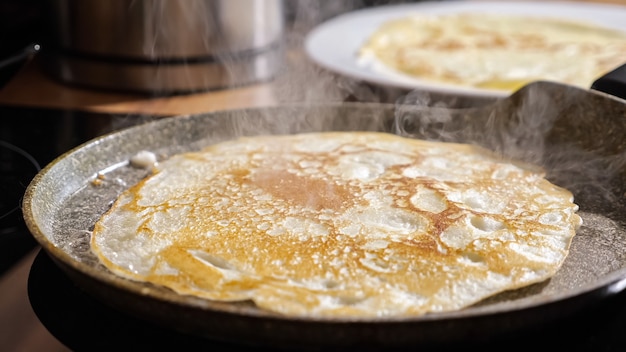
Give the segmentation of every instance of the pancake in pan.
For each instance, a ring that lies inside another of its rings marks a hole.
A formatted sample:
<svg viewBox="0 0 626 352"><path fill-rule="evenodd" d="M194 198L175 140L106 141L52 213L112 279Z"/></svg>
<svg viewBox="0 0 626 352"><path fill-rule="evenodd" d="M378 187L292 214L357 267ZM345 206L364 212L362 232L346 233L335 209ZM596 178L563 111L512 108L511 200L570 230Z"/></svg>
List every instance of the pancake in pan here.
<svg viewBox="0 0 626 352"><path fill-rule="evenodd" d="M95 225L91 241L92 250L109 270L126 278L165 286L179 293L220 301L252 300L259 308L290 316L364 317L411 316L462 309L496 293L547 280L561 267L581 220L570 192L547 181L541 168L503 158L477 146L417 140L379 132L324 132L293 135L247 137L216 144L197 152L177 154L155 165L153 173L123 193Z"/></svg>

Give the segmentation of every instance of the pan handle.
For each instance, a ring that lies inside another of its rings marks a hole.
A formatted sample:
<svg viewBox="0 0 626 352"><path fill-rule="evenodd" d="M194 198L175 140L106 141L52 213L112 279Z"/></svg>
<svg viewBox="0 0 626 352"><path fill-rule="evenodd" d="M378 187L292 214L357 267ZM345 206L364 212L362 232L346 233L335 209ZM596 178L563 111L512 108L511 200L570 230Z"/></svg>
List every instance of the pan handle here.
<svg viewBox="0 0 626 352"><path fill-rule="evenodd" d="M592 84L591 89L597 90L626 100L626 64L624 64L604 75L599 78Z"/></svg>

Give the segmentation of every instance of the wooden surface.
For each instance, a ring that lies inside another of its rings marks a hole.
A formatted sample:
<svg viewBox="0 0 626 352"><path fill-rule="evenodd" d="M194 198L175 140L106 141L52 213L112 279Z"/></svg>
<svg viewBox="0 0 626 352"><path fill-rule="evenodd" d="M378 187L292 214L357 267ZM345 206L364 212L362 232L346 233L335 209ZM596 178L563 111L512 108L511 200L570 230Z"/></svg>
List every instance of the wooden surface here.
<svg viewBox="0 0 626 352"><path fill-rule="evenodd" d="M100 112L120 114L133 113L165 115L174 115L196 113L235 108L264 106L275 102L270 83L249 85L240 88L165 97L152 97L148 95L128 94L92 89L85 89L69 86L56 81L43 73L36 58L24 66L21 70L0 92L0 104L4 105L79 110L90 112Z"/></svg>
<svg viewBox="0 0 626 352"><path fill-rule="evenodd" d="M41 72L36 61L31 61L0 91L0 104L5 105L79 110L125 114L130 113L173 115L213 111L246 107L259 107L273 105L282 101L304 100L311 101L345 98L333 86L350 83L329 79L327 85L306 81L306 74L324 75L324 73L307 66L297 72L287 71L274 81L239 88L168 97L153 97L129 94L114 93L70 87L54 81ZM0 278L0 351L23 352L39 351L56 352L69 351L60 343L39 323L30 306L26 292L26 284L30 266L34 257L34 251L17 264ZM291 79L291 75L299 76L303 83L298 87L285 86L285 81ZM599 2L626 5L626 0L592 0L587 2ZM356 91L367 100L377 100L371 91ZM306 59L297 55L289 59L299 62Z"/></svg>

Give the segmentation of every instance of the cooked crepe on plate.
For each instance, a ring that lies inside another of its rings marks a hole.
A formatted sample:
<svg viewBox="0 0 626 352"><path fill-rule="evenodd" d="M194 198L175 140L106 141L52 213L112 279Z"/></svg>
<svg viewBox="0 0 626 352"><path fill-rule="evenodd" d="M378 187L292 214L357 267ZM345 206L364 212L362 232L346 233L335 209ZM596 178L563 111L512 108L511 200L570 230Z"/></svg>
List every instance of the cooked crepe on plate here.
<svg viewBox="0 0 626 352"><path fill-rule="evenodd" d="M304 134L246 137L216 144L199 151L177 154L154 165L152 174L122 193L95 225L91 240L92 251L109 270L129 279L165 286L179 293L220 301L252 301L260 308L290 316L364 317L411 316L462 309L496 293L547 280L561 267L581 220L570 192L549 182L539 167L506 159L478 146L411 139L380 132L321 132Z"/></svg>
<svg viewBox="0 0 626 352"><path fill-rule="evenodd" d="M357 54L359 64L385 74L397 74L441 84L498 91L512 91L532 81L547 80L589 88L597 78L623 64L626 50L626 33L583 21L566 20L545 16L461 12L448 14L415 14L388 21L376 28Z"/></svg>

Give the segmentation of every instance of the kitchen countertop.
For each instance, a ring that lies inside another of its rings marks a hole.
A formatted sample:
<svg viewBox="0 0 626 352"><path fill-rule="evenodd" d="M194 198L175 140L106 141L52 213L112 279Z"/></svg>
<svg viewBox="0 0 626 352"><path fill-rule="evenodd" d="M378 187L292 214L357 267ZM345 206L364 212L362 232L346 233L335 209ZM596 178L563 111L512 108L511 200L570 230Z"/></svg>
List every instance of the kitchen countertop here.
<svg viewBox="0 0 626 352"><path fill-rule="evenodd" d="M41 72L35 59L24 66L0 91L0 105L6 106L70 110L108 114L157 115L166 116L197 113L240 108L271 106L281 102L304 99L303 92L291 92L287 90L284 79L295 72L286 71L274 80L236 88L184 95L164 97L152 97L144 95L112 93L66 86L49 78ZM0 343L6 351L43 351L60 352L70 350L48 332L33 312L27 294L27 282L30 268L40 249L36 248L0 277ZM355 97L338 94L331 89L312 98L314 100L344 100ZM357 98L361 100L381 101L375 92L367 91ZM594 0L589 2L626 4L625 0ZM298 62L305 59L295 53L289 59ZM316 70L309 65L305 68L309 74ZM324 90L324 86L311 88ZM297 71L296 76L304 71Z"/></svg>
<svg viewBox="0 0 626 352"><path fill-rule="evenodd" d="M21 106L70 110L79 110L87 112L122 114L144 114L171 115L188 114L246 107L256 107L274 104L276 100L272 88L272 82L254 84L231 89L217 90L183 95L156 97L138 94L130 94L73 87L58 82L44 74L36 58L26 64L16 75L0 92L0 105Z"/></svg>
<svg viewBox="0 0 626 352"><path fill-rule="evenodd" d="M0 92L0 105L22 106L79 110L93 112L119 114L141 114L174 115L207 112L219 110L274 105L280 102L304 99L289 90L305 87L309 82L303 81L301 87L285 86L284 78L303 74L322 74L307 66L297 66L298 72L294 72L288 67L286 72L281 72L276 80L236 88L183 95L156 97L145 95L116 93L73 87L57 82L43 74L35 60L26 65ZM332 89L328 93L312 97L306 96L307 101L323 99L342 99L346 96L334 95ZM626 5L626 0L575 0L571 2L581 2ZM290 53L288 59L293 63L303 63L307 60L296 51ZM366 94L358 100L379 100L378 97ZM496 2L502 2L507 0L486 0ZM540 2L545 0L529 0Z"/></svg>

